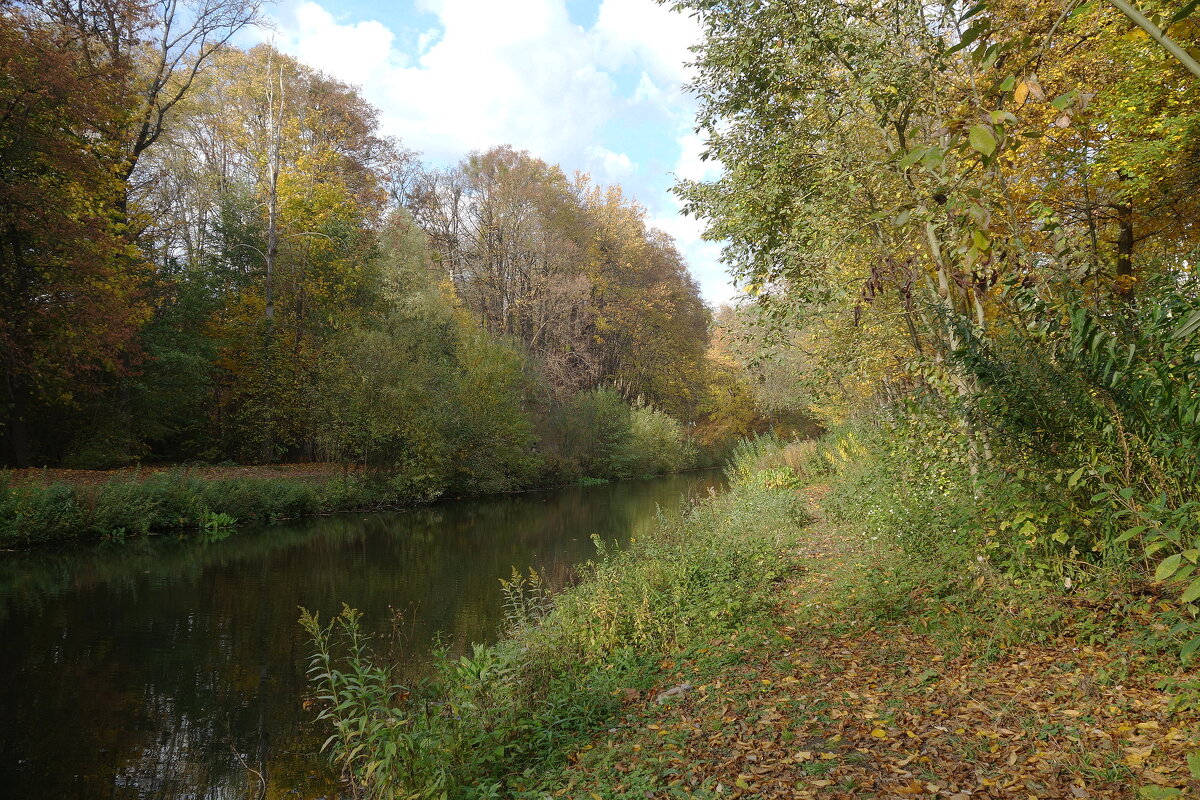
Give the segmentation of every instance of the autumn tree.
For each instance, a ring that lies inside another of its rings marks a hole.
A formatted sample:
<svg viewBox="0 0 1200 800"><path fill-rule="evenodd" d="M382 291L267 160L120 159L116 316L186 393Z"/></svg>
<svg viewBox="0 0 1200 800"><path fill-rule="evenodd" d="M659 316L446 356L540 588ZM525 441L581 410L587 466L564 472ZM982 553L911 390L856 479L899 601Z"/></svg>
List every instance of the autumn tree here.
<svg viewBox="0 0 1200 800"><path fill-rule="evenodd" d="M95 393L102 377L129 368L121 357L147 313L137 291L143 274L141 255L123 237L122 220L113 212L124 186L110 168L117 146L105 133L124 122L134 104L127 87L127 66L91 65L77 32L54 26L20 8L0 7L0 205L0 357L3 367L5 461L21 465L46 452L38 448L33 434L56 438L45 426L33 431L34 422L49 423L50 410L68 407Z"/></svg>
<svg viewBox="0 0 1200 800"><path fill-rule="evenodd" d="M414 216L429 236L437 258L469 314L492 335L513 337L525 347L543 374L555 402L562 402L578 390L607 383L618 385L630 400L640 396L682 417L694 412L707 338L708 313L695 284L669 238L645 224L645 211L614 187L598 187L582 174L568 180L560 169L506 146L470 156L454 170L429 172L415 182L407 197Z"/></svg>

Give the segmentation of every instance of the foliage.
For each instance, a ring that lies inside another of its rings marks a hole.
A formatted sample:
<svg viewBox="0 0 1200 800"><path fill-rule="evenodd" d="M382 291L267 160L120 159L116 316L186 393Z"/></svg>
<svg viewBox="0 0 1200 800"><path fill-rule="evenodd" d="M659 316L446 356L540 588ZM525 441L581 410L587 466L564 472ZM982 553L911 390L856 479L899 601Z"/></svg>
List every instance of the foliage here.
<svg viewBox="0 0 1200 800"><path fill-rule="evenodd" d="M629 447L635 456L632 472L636 475L655 475L676 472L695 466L697 452L679 421L662 411L649 406L639 404L632 408L630 416L630 434Z"/></svg>
<svg viewBox="0 0 1200 800"><path fill-rule="evenodd" d="M461 319L458 325L455 356L458 366L454 405L459 413L451 430L456 452L455 473L450 482L456 491L475 493L502 492L520 488L533 484L540 463L534 449L535 442L532 422L524 401L527 385L524 359L518 349L506 343L494 341ZM658 469L655 474L679 470L682 466L671 469Z"/></svg>
<svg viewBox="0 0 1200 800"><path fill-rule="evenodd" d="M560 407L552 410L542 435L547 468L568 478L617 479L684 470L696 465L699 454L684 428L678 421L662 411L641 403L630 407L615 389L604 388L578 393Z"/></svg>
<svg viewBox="0 0 1200 800"><path fill-rule="evenodd" d="M768 612L772 604L771 588L780 576L781 542L805 516L793 496L748 489L695 506L681 521L662 520L654 534L638 540L628 552L604 548L579 585L549 599L539 575L515 575L506 585L510 615L506 639L453 659L443 653L431 683L407 693L389 693L387 672L374 661L361 659L355 612L346 612L334 623L339 636L329 639L330 628L304 621L314 642L318 692L326 704L322 717L335 720L333 754L368 795L506 797L521 787L537 784L547 769L584 744L619 708L618 695L652 686L660 659L717 636L730 636ZM329 656L339 646L348 653L341 661Z"/></svg>
<svg viewBox="0 0 1200 800"><path fill-rule="evenodd" d="M398 778L406 773L406 764L414 761L413 745L420 743L401 734L409 721L395 700L409 692L394 681L389 670L371 663L368 638L361 630L360 613L347 607L324 626L318 616L302 609L300 623L313 642L314 652L309 664L308 674L322 708L317 720L327 721L334 731L321 748L331 752L345 779L370 788L368 797L393 798ZM346 653L337 652L338 646L343 646Z"/></svg>
<svg viewBox="0 0 1200 800"><path fill-rule="evenodd" d="M677 186L689 210L708 220L710 238L726 241L726 259L756 303L735 313L733 329L745 332L746 364L775 362L759 374L775 398L799 400L825 423L870 419L893 426L897 437L880 444L905 480L930 508L897 503L928 542L910 541L915 557L971 566L965 552L1017 582L1150 584L1178 599L1163 618L1186 660L1199 648L1197 561L1195 437L1195 159L1200 83L1108 3L1071 6L890 0L880 5L675 3L696 13L706 35L698 53L696 86L707 155L725 168L717 180ZM1184 13L1170 32L1188 47L1198 31ZM767 480L785 484L795 476L780 472Z"/></svg>
<svg viewBox="0 0 1200 800"><path fill-rule="evenodd" d="M323 512L384 509L413 504L428 499L407 483L356 473L322 483L292 478L236 478L207 480L189 474L184 469L146 476L112 480L96 488L58 484L46 486L0 484L0 547L15 547L79 539L95 539L120 531L121 536L258 523L270 523Z"/></svg>
<svg viewBox="0 0 1200 800"><path fill-rule="evenodd" d="M110 168L115 146L104 135L126 118L133 100L124 84L129 64L93 65L81 56L69 32L58 29L28 9L6 4L0 13L0 103L6 110L0 121L0 226L5 232L5 244L0 250L0 362L4 389L0 401L0 427L5 443L4 462L28 465L44 439L55 439L54 425L42 427L38 409L63 410L94 394L103 377L128 371L133 334L148 312L136 289L145 266L140 254L125 240L123 222L115 212L124 187ZM115 4L115 17L130 11Z"/></svg>
<svg viewBox="0 0 1200 800"><path fill-rule="evenodd" d="M380 130L379 114L357 91L264 44L244 51L227 41L258 14L256 2L217 0L177 20L178 8L118 1L104 9L18 2L3 11L7 79L0 90L13 101L0 132L0 176L12 246L7 248L0 348L5 377L0 406L1 464L53 463L91 470L167 460L308 461L320 457L371 470L392 495L428 500L447 492L498 492L590 476L608 479L680 469L695 463L688 422L708 421L702 443L713 453L742 431L745 375L706 358L710 314L671 239L648 225L645 210L623 194L507 146L469 155L455 170L431 170ZM142 58L130 43L144 41L162 51L156 59ZM234 515L243 520L265 516L249 504ZM588 417L574 425L562 422L576 410Z"/></svg>

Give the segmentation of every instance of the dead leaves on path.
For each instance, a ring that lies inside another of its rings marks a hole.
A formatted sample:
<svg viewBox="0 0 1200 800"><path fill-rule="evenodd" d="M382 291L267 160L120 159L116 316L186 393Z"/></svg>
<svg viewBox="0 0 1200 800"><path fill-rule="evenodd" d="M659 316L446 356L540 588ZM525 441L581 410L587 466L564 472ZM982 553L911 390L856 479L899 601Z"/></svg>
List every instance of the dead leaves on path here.
<svg viewBox="0 0 1200 800"><path fill-rule="evenodd" d="M902 622L850 633L838 613L820 607L830 582L820 567L836 562L854 569L862 554L819 525L798 556L814 567L798 580L779 607L775 643L740 650L716 680L697 681L698 663L664 664L664 680L698 684L688 695L658 706L637 692L626 696L627 722L593 744L604 760L580 759L576 786L588 784L587 771L601 762L619 776L602 780L603 797L675 797L686 796L762 798L927 798L1015 800L1200 797L1200 707L1172 707L1172 677L1154 672L1148 660L1124 642L1093 648L1065 638L1048 645L1011 648L989 661L943 654L935 642ZM558 796L590 796L568 788Z"/></svg>
<svg viewBox="0 0 1200 800"><path fill-rule="evenodd" d="M653 759L665 765L664 774L677 774L676 789L732 797L793 798L1060 798L1076 800L1138 796L1137 786L1163 787L1164 796L1190 796L1200 785L1189 772L1186 755L1200 748L1200 725L1195 714L1169 711L1169 696L1155 685L1154 674L1132 676L1129 666L1102 649L1079 647L1014 649L995 662L941 661L930 641L897 627L840 638L818 629L797 638L790 649L738 666L723 680L701 686L671 709L658 708L658 719L634 736L653 745L635 745L630 761L616 765L619 772L633 769L639 759Z"/></svg>
<svg viewBox="0 0 1200 800"><path fill-rule="evenodd" d="M1167 713L1168 696L1153 686L1151 677L1097 683L1112 665L1110 654L1094 649L1017 649L994 663L939 663L929 641L895 630L862 634L846 640L806 637L804 650L793 651L794 674L775 679L770 693L759 696L799 738L821 736L825 745L818 749L830 768L811 778L795 767L809 751L784 748L786 736L760 736L754 777L769 774L776 780L743 780L748 794L765 797L842 797L917 796L1019 798L1078 798L1133 796L1136 785L1147 784L1184 788L1190 781L1184 754L1200 746L1195 718L1182 719ZM727 781L734 777L727 769L716 778ZM713 749L731 744L727 735Z"/></svg>

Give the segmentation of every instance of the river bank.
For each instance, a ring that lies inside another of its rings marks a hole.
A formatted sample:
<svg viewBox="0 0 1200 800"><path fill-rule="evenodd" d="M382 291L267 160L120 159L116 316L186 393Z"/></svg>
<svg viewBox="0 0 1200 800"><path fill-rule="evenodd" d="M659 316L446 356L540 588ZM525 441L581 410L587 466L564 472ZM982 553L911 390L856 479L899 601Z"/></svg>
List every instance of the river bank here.
<svg viewBox="0 0 1200 800"><path fill-rule="evenodd" d="M414 490L413 482L401 477L324 463L241 466L163 466L102 471L51 469L12 470L0 473L0 550L74 541L123 541L126 537L185 530L224 530L240 525L272 523L322 514L398 510L442 499L442 493ZM455 492L456 498L553 489L571 485L606 483L610 478L567 479L546 474L539 482L506 492Z"/></svg>
<svg viewBox="0 0 1200 800"><path fill-rule="evenodd" d="M853 466L855 446L840 440L814 456L841 464L833 470L755 456L741 459L734 488L602 562L552 603L526 584L511 588L508 637L463 659L443 661L438 680L412 695L400 694L370 660L350 665L352 677L374 676L361 692L334 675L325 656L355 632L353 617L341 616L330 626L307 621L317 643L321 695L358 703L324 715L333 725L335 759L373 796L521 797L728 797L1161 798L1193 796L1200 785L1200 683L1185 664L1155 595L1098 576L1088 588L1013 578L963 548L947 509L926 508L922 529L914 529L901 487L880 486L872 464ZM914 535L943 544L917 558L905 540Z"/></svg>
<svg viewBox="0 0 1200 800"><path fill-rule="evenodd" d="M576 566L597 554L590 536L621 546L653 529L658 513L672 514L686 498L721 490L725 481L716 469L658 478L434 503L399 512L330 515L202 535L141 537L123 542L37 548L5 554L0 560L0 781L5 797L135 798L241 800L262 788L244 764L267 777L270 795L312 800L337 796L336 779L318 752L326 734L313 725L305 672L310 647L297 621L300 606L328 616L348 603L363 611L363 627L405 680L419 680L437 646L461 655L475 641L494 641L504 613L500 579L533 566L555 586L574 582Z"/></svg>

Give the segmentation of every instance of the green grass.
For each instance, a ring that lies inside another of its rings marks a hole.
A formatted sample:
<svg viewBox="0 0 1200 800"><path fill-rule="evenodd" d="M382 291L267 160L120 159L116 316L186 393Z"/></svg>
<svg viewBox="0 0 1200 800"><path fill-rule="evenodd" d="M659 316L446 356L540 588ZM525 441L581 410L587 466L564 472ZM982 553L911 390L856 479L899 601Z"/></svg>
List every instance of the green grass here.
<svg viewBox="0 0 1200 800"><path fill-rule="evenodd" d="M322 483L288 479L237 478L211 481L178 471L153 474L141 480L114 480L97 488L81 488L65 484L14 487L0 483L0 548L15 548L56 542L122 538L156 532L230 526L234 524L267 523L318 513L357 510L376 510L415 502L389 482L372 478L357 477L339 478Z"/></svg>
<svg viewBox="0 0 1200 800"><path fill-rule="evenodd" d="M1080 744L1082 726L1115 728L1117 719L1097 716L1132 684L1144 692L1171 679L1172 713L1194 716L1200 694L1178 682L1178 640L1153 599L1128 591L1126 573L1094 570L1087 581L1029 558L1029 548L995 548L985 503L972 491L965 464L941 463L848 434L801 447L763 440L746 445L729 469L735 486L621 552L601 552L576 586L551 599L534 576L517 576L508 584L511 627L498 643L454 660L441 654L435 677L419 687L398 687L389 670L366 655L351 611L328 623L304 619L316 646L314 679L333 729L332 756L366 797L484 798L728 796L731 788L753 793L754 776L741 767L722 770L746 737L780 757L811 751L790 773L799 790L871 787L880 774L872 757L894 751L899 733L876 738L844 728L847 696L827 687L870 681L864 688L878 699L869 716L884 728L921 723L952 761L912 766L923 781L941 783L948 770L1007 774L1025 762L989 762L995 741L977 736L978 719L959 708L949 729L928 701L930 693L965 698L998 670L1019 671L1020 654L1033 647L1055 654L1037 674L1040 695L1082 712L1078 719L1061 719L1053 701L1026 713L999 693L991 715L1028 715L1013 723L1080 779L1108 788L1141 782L1113 753L1102 757ZM821 476L831 490L817 493L825 517L810 527L807 502L795 486L805 476ZM682 714L652 702L655 692L687 682L696 687ZM710 735L727 749L720 753L705 750ZM1086 653L1090 641L1113 656Z"/></svg>
<svg viewBox="0 0 1200 800"><path fill-rule="evenodd" d="M356 614L349 610L327 624L308 616L303 620L316 645L313 676L335 734L333 753L346 775L373 797L459 797L538 796L539 786L600 730L638 723L623 716L623 695L701 679L726 667L744 649L761 640L773 601L772 588L784 577L786 547L796 539L806 518L799 496L747 486L696 505L679 520L661 519L655 532L623 551L601 549L597 560L584 568L584 581L554 598L553 606L541 614L528 611L546 608L538 587L523 579L509 583L513 624L500 642L455 659L441 655L435 677L423 687L399 688L390 672L362 655ZM714 639L726 642L726 647L712 648Z"/></svg>

